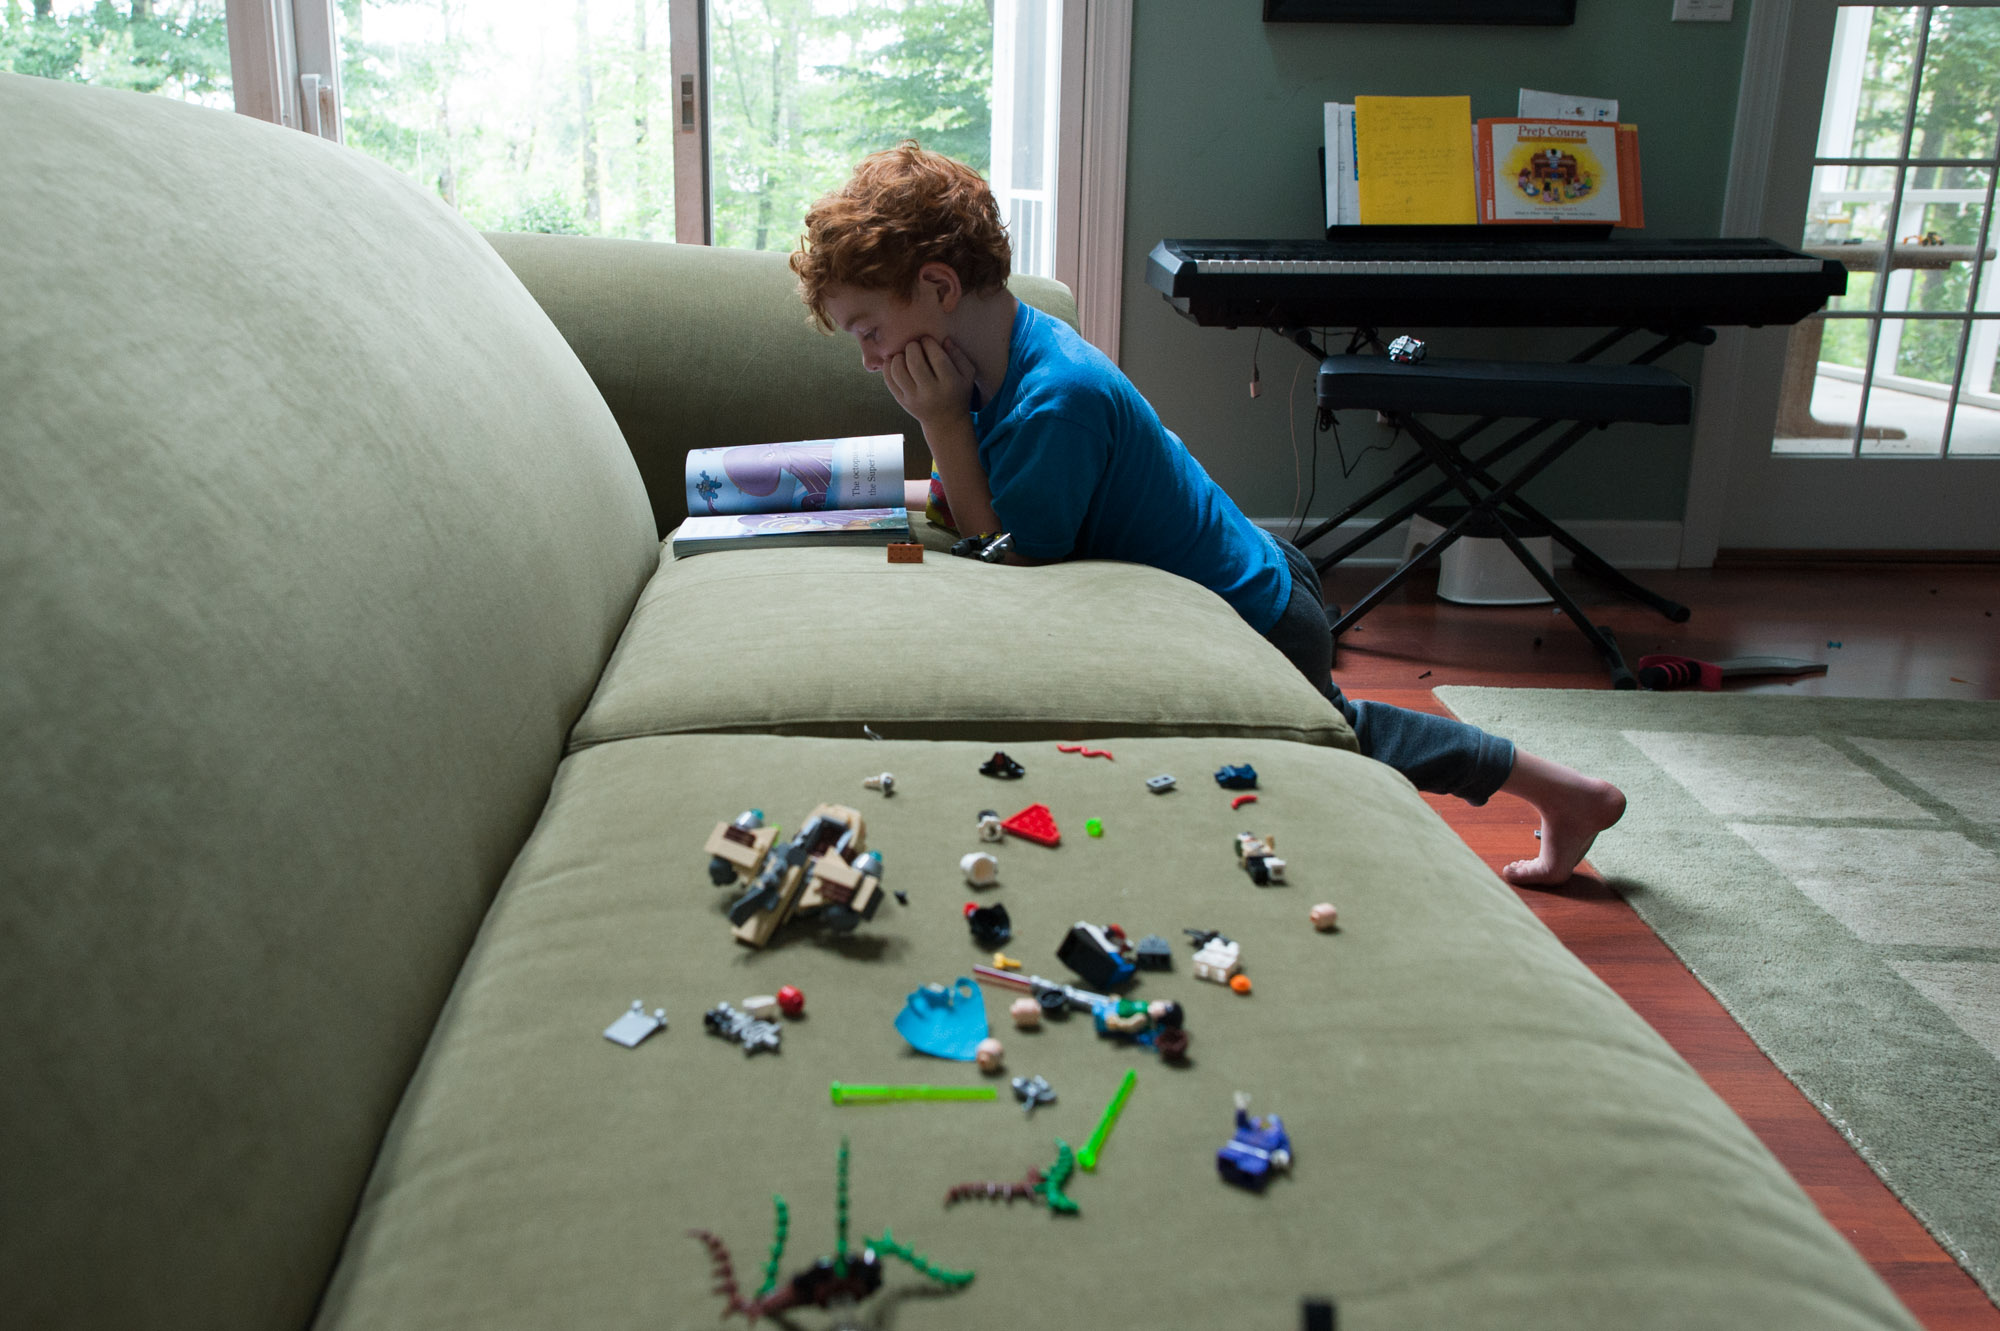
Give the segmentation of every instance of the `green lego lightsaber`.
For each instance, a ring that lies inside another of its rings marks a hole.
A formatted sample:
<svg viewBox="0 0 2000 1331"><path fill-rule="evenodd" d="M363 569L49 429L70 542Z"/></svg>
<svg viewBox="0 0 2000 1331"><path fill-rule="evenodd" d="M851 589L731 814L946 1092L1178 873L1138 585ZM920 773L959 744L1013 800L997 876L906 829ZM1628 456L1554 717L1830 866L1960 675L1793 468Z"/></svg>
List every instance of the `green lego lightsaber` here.
<svg viewBox="0 0 2000 1331"><path fill-rule="evenodd" d="M923 1085L846 1085L834 1080L830 1085L830 1098L833 1104L911 1100L948 1101L991 1101L997 1098L996 1089L990 1086L955 1087Z"/></svg>
<svg viewBox="0 0 2000 1331"><path fill-rule="evenodd" d="M1077 1155L1078 1164L1087 1172L1094 1172L1096 1162L1099 1151L1108 1137L1136 1083L1136 1068L1127 1071L1095 1130L1085 1146Z"/></svg>

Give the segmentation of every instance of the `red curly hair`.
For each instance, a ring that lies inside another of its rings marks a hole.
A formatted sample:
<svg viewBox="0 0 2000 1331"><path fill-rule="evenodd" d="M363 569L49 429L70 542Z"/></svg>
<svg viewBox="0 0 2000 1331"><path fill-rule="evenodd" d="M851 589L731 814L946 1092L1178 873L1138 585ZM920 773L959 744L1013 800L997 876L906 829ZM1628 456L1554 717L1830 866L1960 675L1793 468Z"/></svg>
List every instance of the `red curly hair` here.
<svg viewBox="0 0 2000 1331"><path fill-rule="evenodd" d="M804 302L822 329L833 330L824 305L834 286L891 291L907 297L924 265L938 261L951 267L969 292L986 292L1005 284L1011 270L1011 247L995 201L985 180L972 168L906 140L896 146L861 160L847 184L817 201L805 217L805 233L790 260Z"/></svg>

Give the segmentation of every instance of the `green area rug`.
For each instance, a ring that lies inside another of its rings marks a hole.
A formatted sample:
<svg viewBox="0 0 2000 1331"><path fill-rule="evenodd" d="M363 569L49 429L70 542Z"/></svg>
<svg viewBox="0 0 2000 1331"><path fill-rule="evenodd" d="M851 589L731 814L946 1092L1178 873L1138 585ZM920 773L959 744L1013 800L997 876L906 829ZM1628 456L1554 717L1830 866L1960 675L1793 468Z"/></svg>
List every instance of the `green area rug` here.
<svg viewBox="0 0 2000 1331"><path fill-rule="evenodd" d="M1618 783L1631 799L1625 819L1598 839L1589 859L1985 1290L2000 1302L2000 702L1836 699L1751 695L1445 687L1434 692L1456 714L1539 753Z"/></svg>

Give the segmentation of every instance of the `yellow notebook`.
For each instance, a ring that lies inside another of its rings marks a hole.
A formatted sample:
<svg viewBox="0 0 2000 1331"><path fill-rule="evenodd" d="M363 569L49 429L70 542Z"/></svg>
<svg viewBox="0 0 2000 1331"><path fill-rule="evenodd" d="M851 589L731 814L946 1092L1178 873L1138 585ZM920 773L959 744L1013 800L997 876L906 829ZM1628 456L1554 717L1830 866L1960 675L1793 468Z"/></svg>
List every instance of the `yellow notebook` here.
<svg viewBox="0 0 2000 1331"><path fill-rule="evenodd" d="M1475 224L1477 217L1470 97L1355 97L1355 124L1360 222L1365 225L1400 224Z"/></svg>

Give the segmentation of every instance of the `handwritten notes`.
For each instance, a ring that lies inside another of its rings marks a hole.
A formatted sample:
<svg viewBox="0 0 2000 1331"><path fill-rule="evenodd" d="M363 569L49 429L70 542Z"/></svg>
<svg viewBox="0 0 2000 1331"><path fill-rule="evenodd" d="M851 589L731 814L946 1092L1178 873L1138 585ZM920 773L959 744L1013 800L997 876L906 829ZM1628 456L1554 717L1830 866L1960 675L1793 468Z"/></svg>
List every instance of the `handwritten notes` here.
<svg viewBox="0 0 2000 1331"><path fill-rule="evenodd" d="M1359 221L1364 224L1474 224L1476 219L1470 97L1401 97L1359 96L1355 100L1355 135L1359 166Z"/></svg>

